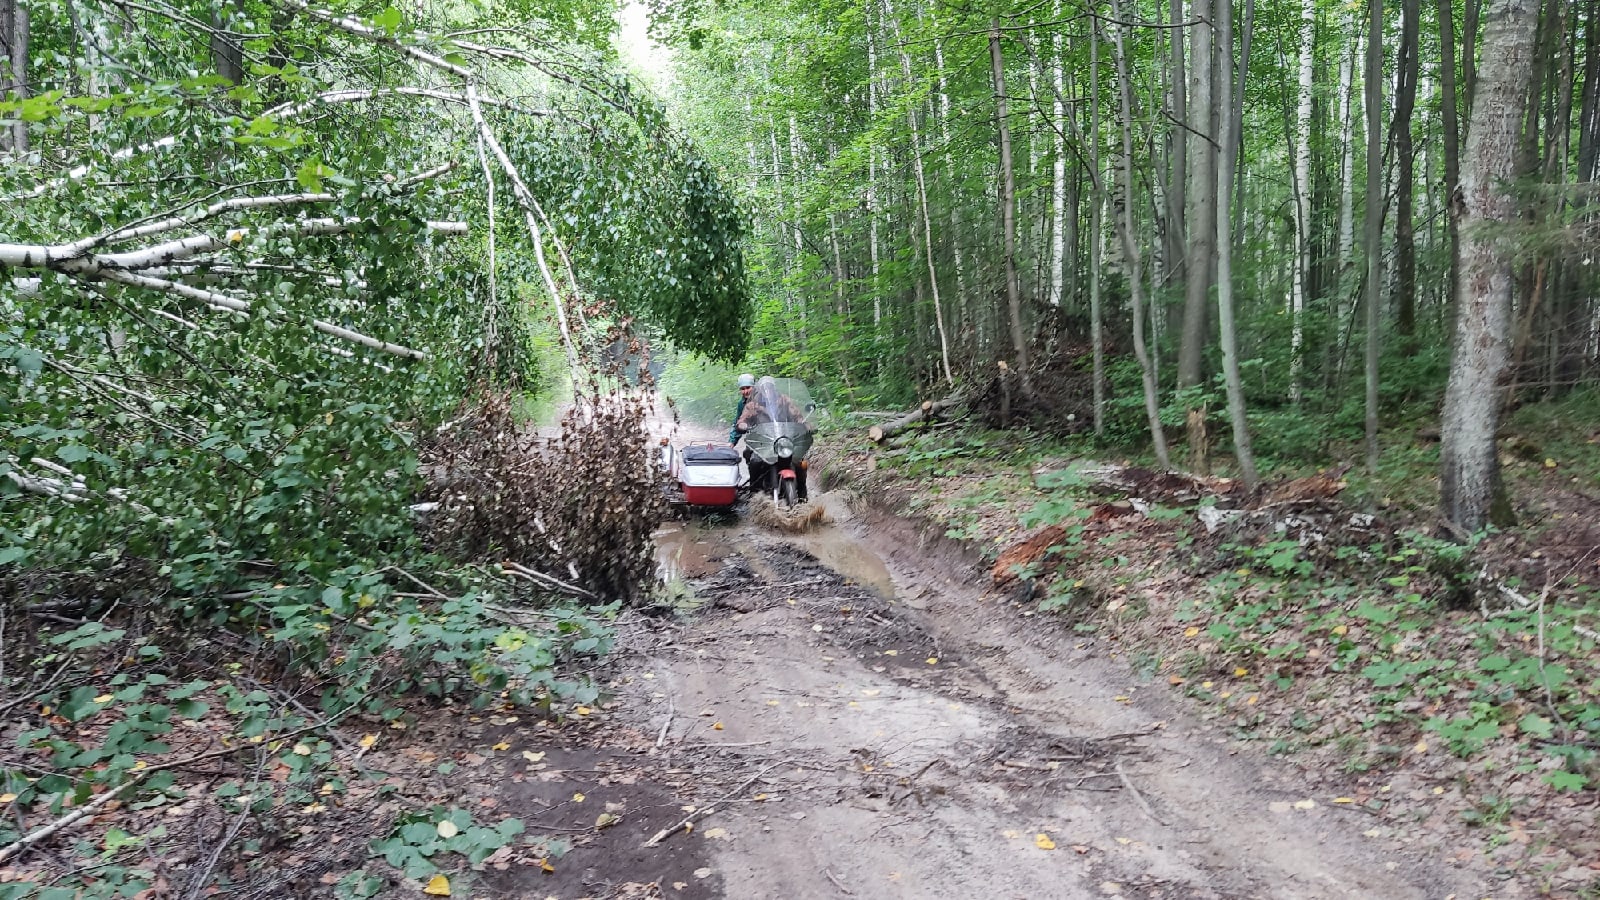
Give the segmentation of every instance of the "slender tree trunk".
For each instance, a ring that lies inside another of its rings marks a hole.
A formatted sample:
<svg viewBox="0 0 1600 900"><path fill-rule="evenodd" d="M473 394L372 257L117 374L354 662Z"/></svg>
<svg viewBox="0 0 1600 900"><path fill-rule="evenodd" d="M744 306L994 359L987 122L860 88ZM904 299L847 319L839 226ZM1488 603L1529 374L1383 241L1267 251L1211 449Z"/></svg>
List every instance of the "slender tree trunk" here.
<svg viewBox="0 0 1600 900"><path fill-rule="evenodd" d="M1169 175L1165 195L1168 222L1166 257L1169 261L1168 277L1188 277L1185 262L1188 236L1185 212L1185 204L1189 147L1189 132L1183 125L1188 123L1187 73L1184 46L1185 29L1175 26L1184 20L1184 0L1169 0L1169 14L1173 27L1169 29L1169 70L1168 113L1174 125L1167 128L1168 142Z"/></svg>
<svg viewBox="0 0 1600 900"><path fill-rule="evenodd" d="M1012 347L1017 370L1027 379L1029 369L1028 351L1022 319L1019 277L1016 260L1016 228L1015 175L1013 166L1009 112L998 18L992 18L989 29L989 44L993 84L996 101L1000 164L1000 213L1002 224L1007 309Z"/></svg>
<svg viewBox="0 0 1600 900"><path fill-rule="evenodd" d="M30 94L27 77L29 29L28 9L21 0L0 0L0 98L14 101L27 98ZM19 156L28 151L28 135L26 123L19 118L8 128L0 128L0 153L10 153Z"/></svg>
<svg viewBox="0 0 1600 900"><path fill-rule="evenodd" d="M951 197L956 197L956 183L953 175L957 170L951 148L950 120L951 116L951 103L946 83L942 45L936 18L930 9L929 16L933 34L933 51L938 74L936 83L937 115L944 152L946 177L951 179L948 187ZM950 244L956 279L955 307L962 313L957 319L971 323L971 296L967 288L965 259L959 210L960 204L954 201L950 205Z"/></svg>
<svg viewBox="0 0 1600 900"><path fill-rule="evenodd" d="M1211 0L1192 0L1189 57L1189 107L1187 121L1191 132L1187 195L1190 203L1186 218L1188 233L1184 312L1178 359L1177 384L1180 389L1200 385L1204 378L1203 368L1216 249L1215 220L1218 199L1216 191L1216 150L1214 121L1216 113L1213 102L1214 68L1212 13Z"/></svg>
<svg viewBox="0 0 1600 900"><path fill-rule="evenodd" d="M1215 0L1216 24L1216 45L1220 151L1217 169L1217 191L1219 198L1216 214L1219 335L1223 356L1224 375L1236 458L1241 480L1247 490L1254 490L1258 481L1248 427L1239 365L1235 325L1232 274L1232 225L1231 202L1236 145L1232 135L1233 109L1233 47L1232 0Z"/></svg>
<svg viewBox="0 0 1600 900"><path fill-rule="evenodd" d="M1095 189L1090 214L1090 303L1093 376L1094 429L1097 436L1103 436L1105 425L1103 310L1101 292L1103 207L1108 195L1103 189L1101 150L1101 93L1099 75L1099 36L1097 27L1089 30L1090 52L1090 117L1089 148L1092 184Z"/></svg>
<svg viewBox="0 0 1600 900"><path fill-rule="evenodd" d="M1379 460L1378 429L1379 424L1378 391L1380 336L1379 331L1382 276L1381 244L1382 240L1382 144L1381 128L1382 92L1382 0L1368 0L1368 20L1364 109L1366 120L1367 162L1365 204L1364 248L1367 274L1365 296L1366 344L1365 377L1365 424L1368 470L1375 476Z"/></svg>
<svg viewBox="0 0 1600 900"><path fill-rule="evenodd" d="M874 342L881 340L882 307L879 282L880 266L878 207L878 151L876 142L870 142L868 155L869 167L865 198L869 237L869 252L873 306ZM868 123L875 123L877 111L876 90L877 54L869 3L868 14L865 19L868 61L867 86Z"/></svg>
<svg viewBox="0 0 1600 900"><path fill-rule="evenodd" d="M934 242L923 163L921 133L917 119L918 105L907 103L907 122L911 137L910 155L912 163L923 235L923 246L932 298L934 317L941 355L942 373L947 385L955 385L951 368L949 342L943 313L934 254ZM889 0L885 0L885 10L894 30L906 90L911 90L913 78L909 55L905 50L898 19Z"/></svg>
<svg viewBox="0 0 1600 900"><path fill-rule="evenodd" d="M1456 293L1460 268L1460 240L1457 217L1449 212L1454 207L1460 181L1460 118L1456 107L1459 91L1456 70L1455 47L1454 0L1438 0L1437 6L1440 46L1441 97L1440 110L1442 122L1444 161L1445 224L1449 250L1449 277L1446 283L1448 320L1453 320L1457 303Z"/></svg>
<svg viewBox="0 0 1600 900"><path fill-rule="evenodd" d="M1054 156L1052 174L1052 208L1053 220L1050 282L1052 303L1059 306L1064 304L1066 292L1067 214L1067 186L1066 147L1063 122L1065 118L1064 85L1063 34L1058 30L1052 35L1052 72L1055 96L1052 110L1056 126L1054 137ZM1061 19L1061 1L1055 0L1053 19Z"/></svg>
<svg viewBox="0 0 1600 900"><path fill-rule="evenodd" d="M1307 282L1311 269L1311 141L1316 11L1315 0L1303 0L1299 50L1299 77L1295 131L1294 199L1296 252L1291 281L1291 333L1290 400L1298 405L1302 397L1304 318L1307 301ZM1220 227L1227 217L1219 216L1219 258L1227 242L1221 236ZM1218 42L1227 41L1231 44L1231 35L1219 35ZM1232 60L1219 53L1225 65ZM1223 281L1219 263L1219 291ZM1232 147L1224 143L1224 152L1230 152ZM1232 111L1224 104L1220 104L1226 113ZM1229 0L1215 0L1220 4Z"/></svg>
<svg viewBox="0 0 1600 900"><path fill-rule="evenodd" d="M1396 65L1396 86L1391 134L1395 151L1396 176L1395 197L1395 292L1396 330L1403 355L1411 356L1416 350L1417 280L1413 204L1414 199L1415 157L1411 119L1414 111L1419 67L1418 54L1419 0L1400 0L1402 25Z"/></svg>
<svg viewBox="0 0 1600 900"><path fill-rule="evenodd" d="M1141 369L1147 422L1152 434L1153 448L1161 468L1170 468L1170 456L1160 418L1159 390L1144 337L1144 288L1139 249L1134 239L1132 222L1133 170L1133 114L1132 89L1125 44L1124 25L1116 23L1116 67L1119 86L1122 143L1120 163L1121 181L1121 197L1118 205L1117 228L1126 264L1130 291L1134 352ZM1113 15L1119 22L1123 19L1119 0L1112 0Z"/></svg>
<svg viewBox="0 0 1600 900"><path fill-rule="evenodd" d="M1531 75L1538 0L1492 0L1486 10L1483 54L1463 159L1460 202L1457 211L1462 220L1462 271L1451 367L1441 423L1441 509L1443 516L1465 530L1476 531L1492 521L1504 525L1510 514L1498 466L1495 436L1501 412L1499 381L1506 367L1513 284L1511 239L1505 230L1517 216L1517 205L1509 190L1518 154L1518 134Z"/></svg>

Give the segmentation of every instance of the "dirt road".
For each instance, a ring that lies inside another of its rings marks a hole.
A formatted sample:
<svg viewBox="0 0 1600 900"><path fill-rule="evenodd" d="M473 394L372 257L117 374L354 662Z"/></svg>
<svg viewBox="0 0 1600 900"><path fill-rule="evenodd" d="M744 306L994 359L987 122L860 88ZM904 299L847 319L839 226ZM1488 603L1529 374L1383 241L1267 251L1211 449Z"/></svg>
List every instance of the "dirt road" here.
<svg viewBox="0 0 1600 900"><path fill-rule="evenodd" d="M1125 664L1100 658L1088 645L979 591L937 543L924 544L909 525L890 518L850 519L836 497L839 522L816 533L791 538L749 526L680 524L664 543L702 606L669 634L637 631L617 716L656 739L646 751L660 773L682 773L688 806L726 796L711 814L666 810L645 832L699 818L658 843L696 846L695 870L662 877L663 895L741 898L1404 897L1425 898L1511 896L1476 873L1407 855L1361 809L1316 795L1246 749L1187 720L1163 685L1140 681Z"/></svg>

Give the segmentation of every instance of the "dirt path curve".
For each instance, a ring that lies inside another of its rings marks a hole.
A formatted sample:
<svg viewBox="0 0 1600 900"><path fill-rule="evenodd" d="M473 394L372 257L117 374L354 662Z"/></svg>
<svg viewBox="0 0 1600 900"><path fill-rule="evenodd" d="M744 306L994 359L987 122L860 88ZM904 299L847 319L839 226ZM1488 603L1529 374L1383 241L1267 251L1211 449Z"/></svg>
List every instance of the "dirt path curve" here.
<svg viewBox="0 0 1600 900"><path fill-rule="evenodd" d="M660 842L697 845L706 864L679 889L732 898L1075 898L1079 897L1466 898L1492 895L1481 874L1414 857L1388 842L1365 811L1308 794L1290 775L1188 719L1165 689L1075 646L1072 636L1018 615L1006 602L986 595L905 522L884 516L853 521L834 497L838 522L818 533L789 537L745 525L685 525L666 541L701 607L667 640L639 631L617 715L656 740L648 752L666 772L683 773L699 801L730 797L711 813L671 811L667 818L704 818ZM680 897L668 876L662 895Z"/></svg>

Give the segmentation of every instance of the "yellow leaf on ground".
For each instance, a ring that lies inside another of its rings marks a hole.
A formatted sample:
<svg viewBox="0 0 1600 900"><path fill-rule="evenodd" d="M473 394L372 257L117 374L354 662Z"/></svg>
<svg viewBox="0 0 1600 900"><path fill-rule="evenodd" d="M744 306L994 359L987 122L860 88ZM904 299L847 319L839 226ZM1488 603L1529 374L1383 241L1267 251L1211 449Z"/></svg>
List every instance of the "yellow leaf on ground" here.
<svg viewBox="0 0 1600 900"><path fill-rule="evenodd" d="M892 657L897 656L898 652L899 651L891 649L892 650L885 650L882 655Z"/></svg>
<svg viewBox="0 0 1600 900"><path fill-rule="evenodd" d="M492 749L496 751L504 751L509 749L511 745L506 741L500 741L492 746Z"/></svg>
<svg viewBox="0 0 1600 900"><path fill-rule="evenodd" d="M0 803L11 803L17 799L18 795L14 793L6 793L4 794L0 794Z"/></svg>
<svg viewBox="0 0 1600 900"><path fill-rule="evenodd" d="M447 877L443 875L434 875L424 888L423 893L434 896L451 896L451 891L449 881Z"/></svg>
<svg viewBox="0 0 1600 900"><path fill-rule="evenodd" d="M592 709L586 706L580 706L575 707L574 713L579 716L586 716L591 714Z"/></svg>
<svg viewBox="0 0 1600 900"><path fill-rule="evenodd" d="M1425 741L1418 741L1412 749L1412 752L1419 754L1427 752L1428 746Z"/></svg>
<svg viewBox="0 0 1600 900"><path fill-rule="evenodd" d="M521 756L530 763L535 763L539 762L545 757L545 752L523 751Z"/></svg>
<svg viewBox="0 0 1600 900"><path fill-rule="evenodd" d="M581 803L585 800L585 796L582 792L578 792L573 795L573 802Z"/></svg>
<svg viewBox="0 0 1600 900"><path fill-rule="evenodd" d="M939 661L937 657L929 657L926 661L927 664L932 665L936 665Z"/></svg>
<svg viewBox="0 0 1600 900"><path fill-rule="evenodd" d="M555 868L549 863L548 859L542 859L537 863L541 869L547 873L555 873Z"/></svg>
<svg viewBox="0 0 1600 900"><path fill-rule="evenodd" d="M713 730L724 730L723 723L717 722L712 725Z"/></svg>
<svg viewBox="0 0 1600 900"><path fill-rule="evenodd" d="M1234 669L1234 675L1237 677L1243 677L1248 675L1248 669L1241 667Z"/></svg>
<svg viewBox="0 0 1600 900"><path fill-rule="evenodd" d="M459 834L459 828L451 820L444 820L437 823L437 833L442 838L449 839Z"/></svg>
<svg viewBox="0 0 1600 900"><path fill-rule="evenodd" d="M114 698L114 695L110 694L103 694L94 698L93 702L100 704L110 703Z"/></svg>
<svg viewBox="0 0 1600 900"><path fill-rule="evenodd" d="M1200 632L1200 628L1192 626L1185 630L1184 636L1191 638L1197 636Z"/></svg>
<svg viewBox="0 0 1600 900"><path fill-rule="evenodd" d="M1353 798L1347 797L1336 797L1332 802L1336 804L1351 804L1355 802Z"/></svg>
<svg viewBox="0 0 1600 900"><path fill-rule="evenodd" d="M312 749L304 743L298 743L293 747L292 751L295 755L306 756L310 755L312 753Z"/></svg>
<svg viewBox="0 0 1600 900"><path fill-rule="evenodd" d="M1315 808L1317 805L1314 800L1309 798L1293 803L1294 808L1302 810L1307 810Z"/></svg>
<svg viewBox="0 0 1600 900"><path fill-rule="evenodd" d="M1342 624L1337 626L1332 629L1332 633L1338 636L1343 636L1347 634L1348 630L1348 626Z"/></svg>
<svg viewBox="0 0 1600 900"><path fill-rule="evenodd" d="M1052 850L1056 849L1056 845L1052 839L1045 833L1038 833L1035 838L1035 843L1037 847L1043 850Z"/></svg>
<svg viewBox="0 0 1600 900"><path fill-rule="evenodd" d="M360 746L365 749L370 749L376 742L378 738L378 734L366 734L359 742Z"/></svg>

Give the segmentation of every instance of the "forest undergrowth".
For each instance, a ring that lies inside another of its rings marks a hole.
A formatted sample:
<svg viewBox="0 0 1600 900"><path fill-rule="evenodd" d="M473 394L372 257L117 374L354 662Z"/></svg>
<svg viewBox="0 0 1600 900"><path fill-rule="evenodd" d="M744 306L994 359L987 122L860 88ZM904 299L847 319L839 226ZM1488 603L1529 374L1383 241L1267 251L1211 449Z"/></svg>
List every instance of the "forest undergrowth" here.
<svg viewBox="0 0 1600 900"><path fill-rule="evenodd" d="M1300 767L1326 794L1319 802L1352 810L1368 835L1433 847L1442 855L1487 856L1498 875L1558 896L1600 896L1600 676L1600 530L1595 526L1600 475L1600 432L1572 429L1593 397L1521 409L1502 442L1503 466L1520 525L1462 537L1436 519L1437 444L1415 429L1384 434L1384 465L1374 477L1333 455L1327 468L1282 463L1252 496L1231 479L1158 473L1080 434L1045 443L1029 433L947 423L876 446L863 438L829 460L830 476L928 523L930 532L961 544L1015 612L1057 632L1062 647L1121 659L1145 682L1179 693L1208 728Z"/></svg>

